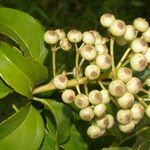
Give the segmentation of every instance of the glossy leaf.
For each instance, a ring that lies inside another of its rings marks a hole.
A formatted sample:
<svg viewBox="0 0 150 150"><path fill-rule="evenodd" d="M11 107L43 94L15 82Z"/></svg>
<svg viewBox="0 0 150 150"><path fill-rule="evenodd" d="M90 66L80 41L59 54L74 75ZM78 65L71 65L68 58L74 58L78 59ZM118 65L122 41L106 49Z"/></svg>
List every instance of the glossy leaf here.
<svg viewBox="0 0 150 150"><path fill-rule="evenodd" d="M47 79L47 69L41 64L35 61L27 59L24 57L22 55L17 49L4 43L0 42L0 75L6 83L16 91L21 94L30 98L32 97L32 88L36 85L41 83Z"/></svg>
<svg viewBox="0 0 150 150"><path fill-rule="evenodd" d="M84 141L77 129L73 126L72 126L71 130L71 134L69 139L64 145L60 146L66 150L87 150L88 149L87 145Z"/></svg>
<svg viewBox="0 0 150 150"><path fill-rule="evenodd" d="M13 90L7 86L7 85L2 82L2 80L0 80L0 98L2 98L13 92Z"/></svg>
<svg viewBox="0 0 150 150"><path fill-rule="evenodd" d="M25 13L18 10L7 8L0 8L0 33L4 34L11 38L12 39L19 45L26 56L31 57L40 62L42 62L44 61L47 54L47 50L44 45L44 41L43 37L44 33L43 28L36 19Z"/></svg>
<svg viewBox="0 0 150 150"><path fill-rule="evenodd" d="M37 150L41 143L44 135L44 126L43 121L38 111L31 105L28 105L22 109L18 112L9 118L5 121L0 124L0 149L3 150Z"/></svg>

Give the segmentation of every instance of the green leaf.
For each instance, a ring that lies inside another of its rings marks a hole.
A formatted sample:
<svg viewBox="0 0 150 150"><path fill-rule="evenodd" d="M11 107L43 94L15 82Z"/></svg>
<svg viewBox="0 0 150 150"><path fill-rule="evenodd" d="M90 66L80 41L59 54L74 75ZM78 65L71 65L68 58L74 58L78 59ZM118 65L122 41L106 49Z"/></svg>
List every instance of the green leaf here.
<svg viewBox="0 0 150 150"><path fill-rule="evenodd" d="M87 145L84 141L77 129L73 126L72 126L71 130L71 134L69 140L64 145L60 146L66 150L87 150L88 149Z"/></svg>
<svg viewBox="0 0 150 150"><path fill-rule="evenodd" d="M44 135L44 126L43 121L38 111L31 105L28 105L22 109L18 112L9 118L5 121L0 124L0 149L3 150L37 150L41 143Z"/></svg>
<svg viewBox="0 0 150 150"><path fill-rule="evenodd" d="M13 92L13 90L7 86L7 85L2 82L2 80L0 80L0 98L2 98Z"/></svg>
<svg viewBox="0 0 150 150"><path fill-rule="evenodd" d="M101 150L132 150L132 148L126 147L115 147L111 148L104 148Z"/></svg>
<svg viewBox="0 0 150 150"><path fill-rule="evenodd" d="M32 88L36 85L41 83L47 79L47 69L41 64L35 61L28 59L25 58L17 49L2 42L0 42L0 75L6 83L16 91L21 94L30 98L32 97Z"/></svg>
<svg viewBox="0 0 150 150"><path fill-rule="evenodd" d="M11 38L12 39L19 45L26 56L31 57L40 62L42 62L44 61L47 54L47 50L44 45L44 39L43 37L44 33L43 28L36 19L25 13L18 10L7 8L0 8L0 33L4 34Z"/></svg>

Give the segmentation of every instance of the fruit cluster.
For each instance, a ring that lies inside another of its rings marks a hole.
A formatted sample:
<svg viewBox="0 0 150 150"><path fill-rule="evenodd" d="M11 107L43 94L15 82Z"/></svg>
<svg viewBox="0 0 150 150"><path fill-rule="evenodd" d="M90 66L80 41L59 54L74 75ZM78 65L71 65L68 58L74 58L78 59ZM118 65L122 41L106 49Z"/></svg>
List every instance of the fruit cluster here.
<svg viewBox="0 0 150 150"><path fill-rule="evenodd" d="M144 83L137 77L133 75L133 72L140 72L149 69L150 63L150 47L147 46L150 42L150 28L148 22L142 18L136 18L133 23L133 25L126 25L124 21L117 19L112 14L106 13L100 17L100 24L108 29L109 37L103 37L100 33L95 30L86 31L82 33L78 30L71 30L66 34L63 29L49 30L45 33L44 38L46 43L51 45L53 69L53 73L54 77L53 82L53 86L57 89L62 90L62 101L68 104L74 102L75 106L80 109L79 113L81 120L87 121L91 124L86 133L92 138L97 138L103 135L107 129L113 127L116 119L120 130L125 133L128 133L132 131L137 123L143 118L145 112L148 117L150 117L150 104L148 104L150 100L150 77L146 76ZM75 49L76 53L75 60L75 67L69 72L65 71L61 74L56 74L56 52L60 49L66 51ZM117 44L121 46L128 45L128 49L124 53L119 62L115 62L114 48L114 44ZM110 103L114 103L118 109L116 117L108 113L107 106ZM95 89L88 91L89 84L95 84L99 85L99 90ZM68 76L70 76L74 79L69 80ZM83 85L84 91L80 86ZM140 95L144 95L144 97L138 96Z"/></svg>

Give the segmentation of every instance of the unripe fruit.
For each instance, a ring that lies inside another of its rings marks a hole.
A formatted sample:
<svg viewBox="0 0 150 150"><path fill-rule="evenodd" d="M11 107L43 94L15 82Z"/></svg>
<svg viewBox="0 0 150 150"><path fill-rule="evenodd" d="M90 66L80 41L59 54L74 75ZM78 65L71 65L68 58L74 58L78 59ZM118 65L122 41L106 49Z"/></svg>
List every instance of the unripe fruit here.
<svg viewBox="0 0 150 150"><path fill-rule="evenodd" d="M109 30L111 34L117 37L122 36L124 35L126 30L126 26L124 22L121 20L118 19L114 21L111 25Z"/></svg>
<svg viewBox="0 0 150 150"><path fill-rule="evenodd" d="M104 104L99 104L94 107L94 112L97 117L99 117L103 116L106 112L106 105Z"/></svg>
<svg viewBox="0 0 150 150"><path fill-rule="evenodd" d="M133 23L133 24L137 30L141 32L145 32L147 30L149 26L148 21L147 23L146 19L142 18L138 17L140 18L136 18Z"/></svg>
<svg viewBox="0 0 150 150"><path fill-rule="evenodd" d="M49 44L56 44L59 40L59 36L56 32L52 30L49 30L45 32L44 37L45 42Z"/></svg>
<svg viewBox="0 0 150 150"><path fill-rule="evenodd" d="M90 32L87 31L83 33L83 39L82 39L84 43L91 45L93 45L95 43L95 39L94 35Z"/></svg>
<svg viewBox="0 0 150 150"><path fill-rule="evenodd" d="M146 114L150 119L150 104L149 104L146 109Z"/></svg>
<svg viewBox="0 0 150 150"><path fill-rule="evenodd" d="M108 114L106 115L108 119L108 124L107 129L109 129L113 127L114 123L115 123L114 118L111 114Z"/></svg>
<svg viewBox="0 0 150 150"><path fill-rule="evenodd" d="M150 42L150 26L143 34L143 36L146 42Z"/></svg>
<svg viewBox="0 0 150 150"><path fill-rule="evenodd" d="M106 104L110 102L110 98L109 91L107 90L101 90L102 102L104 104Z"/></svg>
<svg viewBox="0 0 150 150"><path fill-rule="evenodd" d="M85 45L81 48L80 52L81 56L85 59L91 61L89 60L93 60L96 56L96 52L97 54L95 47L91 45Z"/></svg>
<svg viewBox="0 0 150 150"><path fill-rule="evenodd" d="M94 118L94 114L95 115L93 110L91 109L93 108L87 107L85 108L80 110L79 114L81 119L85 121L90 121Z"/></svg>
<svg viewBox="0 0 150 150"><path fill-rule="evenodd" d="M146 41L145 42L144 38L137 38L133 40L131 44L131 48L134 53L143 53L143 54L147 51L148 45Z"/></svg>
<svg viewBox="0 0 150 150"><path fill-rule="evenodd" d="M120 124L125 125L126 125L132 121L132 114L130 110L128 109L126 110L119 110L117 114L117 119Z"/></svg>
<svg viewBox="0 0 150 150"><path fill-rule="evenodd" d="M70 42L77 43L81 41L82 39L82 33L78 30L74 30L76 29L69 31L67 35L67 37Z"/></svg>
<svg viewBox="0 0 150 150"><path fill-rule="evenodd" d="M75 97L75 92L74 91L70 89L67 89L63 91L62 96L62 100L66 103L70 103L74 101Z"/></svg>
<svg viewBox="0 0 150 150"><path fill-rule="evenodd" d="M126 26L126 31L124 35L124 38L128 41L132 41L136 38L137 34L137 32L135 28L133 27L135 26L129 25Z"/></svg>
<svg viewBox="0 0 150 150"><path fill-rule="evenodd" d="M99 32L95 30L90 30L89 32L93 34L95 38L99 36L100 36Z"/></svg>
<svg viewBox="0 0 150 150"><path fill-rule="evenodd" d="M67 77L65 75L61 74L62 75L58 75L55 77L54 78L53 82L56 88L59 89L65 89L67 87L68 81Z"/></svg>
<svg viewBox="0 0 150 150"><path fill-rule="evenodd" d="M93 139L97 138L101 136L105 133L104 130L103 130L98 127L94 125L93 125L89 127L87 131L87 135L91 138Z"/></svg>
<svg viewBox="0 0 150 150"><path fill-rule="evenodd" d="M96 105L100 103L101 103L102 99L101 92L97 90L93 90L89 93L88 97L89 95L89 102L94 105Z"/></svg>
<svg viewBox="0 0 150 150"><path fill-rule="evenodd" d="M85 68L85 75L88 79L93 80L97 79L100 75L100 70L98 66L93 64L89 65Z"/></svg>
<svg viewBox="0 0 150 150"><path fill-rule="evenodd" d="M135 124L134 121L131 121L129 124L125 125L119 125L119 129L123 132L125 133L129 133L135 128Z"/></svg>
<svg viewBox="0 0 150 150"><path fill-rule="evenodd" d="M133 105L131 109L132 116L134 120L138 120L142 119L143 115L144 117L144 111L145 113L144 107L141 105L143 104L137 103Z"/></svg>
<svg viewBox="0 0 150 150"><path fill-rule="evenodd" d="M146 54L145 52L145 56L146 58L148 63L150 63L150 46L147 50Z"/></svg>
<svg viewBox="0 0 150 150"><path fill-rule="evenodd" d="M96 37L95 40L95 46L99 44L102 44L103 42L103 40L101 36L100 35Z"/></svg>
<svg viewBox="0 0 150 150"><path fill-rule="evenodd" d="M108 52L108 50L106 46L107 45L97 44L95 47L99 55L103 54L107 54Z"/></svg>
<svg viewBox="0 0 150 150"><path fill-rule="evenodd" d="M109 85L109 90L110 94L116 97L119 97L124 95L126 91L126 86L121 80L117 79L115 80L113 80Z"/></svg>
<svg viewBox="0 0 150 150"><path fill-rule="evenodd" d="M59 36L59 40L63 40L61 39L66 38L66 34L63 29L56 29L55 31L58 35Z"/></svg>
<svg viewBox="0 0 150 150"><path fill-rule="evenodd" d="M101 118L97 118L96 121L96 125L102 129L104 129L108 127L109 123L109 121L107 115L105 115L105 116Z"/></svg>
<svg viewBox="0 0 150 150"><path fill-rule="evenodd" d="M139 81L141 80L135 77L132 77L127 83L127 90L129 93L136 94L141 91L142 85L141 81Z"/></svg>
<svg viewBox="0 0 150 150"><path fill-rule="evenodd" d="M132 72L130 68L124 67L120 67L122 68L118 69L117 74L117 78L126 83L127 82L132 78Z"/></svg>
<svg viewBox="0 0 150 150"><path fill-rule="evenodd" d="M106 13L100 17L100 22L102 26L106 27L110 27L111 25L115 20L115 16L109 13Z"/></svg>
<svg viewBox="0 0 150 150"><path fill-rule="evenodd" d="M82 109L88 106L89 105L89 101L87 96L83 94L78 94L75 98L74 102L77 107L81 109Z"/></svg>
<svg viewBox="0 0 150 150"><path fill-rule="evenodd" d="M101 54L103 55L98 55L96 58L96 63L99 67L100 69L105 70L109 69L110 68L112 63L111 58L109 54Z"/></svg>
<svg viewBox="0 0 150 150"><path fill-rule="evenodd" d="M134 97L133 94L126 92L122 97L118 98L118 105L123 109L127 109L132 106L134 101Z"/></svg>
<svg viewBox="0 0 150 150"><path fill-rule="evenodd" d="M145 82L148 87L150 87L150 77L146 78Z"/></svg>
<svg viewBox="0 0 150 150"><path fill-rule="evenodd" d="M72 46L69 42L67 38L64 38L60 40L60 44L61 50L62 48L65 52L66 51L70 50Z"/></svg>
<svg viewBox="0 0 150 150"><path fill-rule="evenodd" d="M117 44L121 46L123 46L127 44L127 40L122 36L121 37L117 37L116 40Z"/></svg>
<svg viewBox="0 0 150 150"><path fill-rule="evenodd" d="M145 70L148 64L146 57L142 54L135 54L131 57L130 62L131 68L136 71L141 71Z"/></svg>

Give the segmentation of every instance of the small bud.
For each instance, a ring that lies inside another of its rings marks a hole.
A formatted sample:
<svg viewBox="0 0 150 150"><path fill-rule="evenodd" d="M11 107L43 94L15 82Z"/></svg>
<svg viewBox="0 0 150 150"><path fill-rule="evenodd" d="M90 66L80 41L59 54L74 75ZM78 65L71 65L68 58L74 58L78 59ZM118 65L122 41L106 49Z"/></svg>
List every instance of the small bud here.
<svg viewBox="0 0 150 150"><path fill-rule="evenodd" d="M97 79L100 75L100 70L98 66L93 64L89 65L85 68L85 75L88 79L93 80Z"/></svg>
<svg viewBox="0 0 150 150"><path fill-rule="evenodd" d="M102 96L100 91L96 90L92 90L89 94L89 100L91 104L96 105L100 103L101 103L102 99Z"/></svg>
<svg viewBox="0 0 150 150"><path fill-rule="evenodd" d="M99 128L104 129L108 127L109 123L109 121L107 115L105 115L105 116L101 118L97 118L96 120L96 124Z"/></svg>
<svg viewBox="0 0 150 150"><path fill-rule="evenodd" d="M96 58L96 63L99 67L100 69L105 70L109 69L110 68L112 63L111 58L109 54L101 54L103 55L98 55Z"/></svg>
<svg viewBox="0 0 150 150"><path fill-rule="evenodd" d="M150 64L150 46L147 50L146 54L145 52L145 56L146 58L148 63Z"/></svg>
<svg viewBox="0 0 150 150"><path fill-rule="evenodd" d="M81 78L83 75L83 71L81 67L75 67L73 70L73 75L76 79L77 75L79 75L77 76Z"/></svg>
<svg viewBox="0 0 150 150"><path fill-rule="evenodd" d="M90 30L89 32L93 34L95 38L99 36L100 36L99 32L95 30Z"/></svg>
<svg viewBox="0 0 150 150"><path fill-rule="evenodd" d="M138 17L140 18L136 18L133 23L133 24L137 30L141 32L145 32L147 30L149 26L148 21L147 23L146 19L142 18Z"/></svg>
<svg viewBox="0 0 150 150"><path fill-rule="evenodd" d="M129 133L135 128L135 124L134 121L131 121L129 124L125 125L119 125L119 129L123 132L125 133Z"/></svg>
<svg viewBox="0 0 150 150"><path fill-rule="evenodd" d="M127 90L129 93L136 94L141 91L142 85L141 81L139 81L141 80L135 77L132 77L127 83Z"/></svg>
<svg viewBox="0 0 150 150"><path fill-rule="evenodd" d="M95 46L99 44L103 44L103 39L100 35L96 37L95 40Z"/></svg>
<svg viewBox="0 0 150 150"><path fill-rule="evenodd" d="M146 78L145 83L149 88L150 86L150 76Z"/></svg>
<svg viewBox="0 0 150 150"><path fill-rule="evenodd" d="M113 80L109 85L109 90L110 94L116 97L119 97L124 95L126 91L126 86L121 80L117 79L115 80Z"/></svg>
<svg viewBox="0 0 150 150"><path fill-rule="evenodd" d="M66 34L63 29L56 29L55 31L58 35L59 36L59 40L63 40L61 39L66 38Z"/></svg>
<svg viewBox="0 0 150 150"><path fill-rule="evenodd" d="M93 110L91 109L93 108L87 107L82 109L81 109L79 113L81 119L85 121L90 121L94 118L94 114L95 115Z"/></svg>
<svg viewBox="0 0 150 150"><path fill-rule="evenodd" d="M81 41L82 39L82 33L78 30L74 30L76 29L69 31L67 35L67 37L70 42L77 43Z"/></svg>
<svg viewBox="0 0 150 150"><path fill-rule="evenodd" d="M81 56L85 59L91 61L89 60L93 60L96 56L96 52L97 54L95 47L91 45L85 45L81 48L80 52Z"/></svg>
<svg viewBox="0 0 150 150"><path fill-rule="evenodd" d="M107 90L101 90L102 102L104 104L106 104L110 102L110 98L109 91Z"/></svg>
<svg viewBox="0 0 150 150"><path fill-rule="evenodd" d="M70 89L67 89L63 91L62 96L62 100L66 103L70 103L74 101L75 97L75 92L74 91Z"/></svg>
<svg viewBox="0 0 150 150"><path fill-rule="evenodd" d="M143 34L143 36L146 42L150 42L150 26Z"/></svg>
<svg viewBox="0 0 150 150"><path fill-rule="evenodd" d="M99 117L103 116L106 112L106 105L104 104L99 104L94 107L94 112L97 117Z"/></svg>
<svg viewBox="0 0 150 150"><path fill-rule="evenodd" d="M109 13L107 13L103 15L100 17L100 22L102 26L106 27L110 27L111 25L115 20L115 16Z"/></svg>
<svg viewBox="0 0 150 150"><path fill-rule="evenodd" d="M70 50L72 46L69 42L67 38L64 38L60 40L60 44L61 50L62 48L65 52L66 51Z"/></svg>
<svg viewBox="0 0 150 150"><path fill-rule="evenodd" d="M111 25L109 30L111 34L117 37L122 36L124 35L126 30L126 26L124 22L121 20L118 19L114 21Z"/></svg>
<svg viewBox="0 0 150 150"><path fill-rule="evenodd" d="M146 109L146 114L150 119L150 104L149 104Z"/></svg>
<svg viewBox="0 0 150 150"><path fill-rule="evenodd" d="M111 114L108 114L106 115L108 119L108 124L107 129L109 129L113 127L114 123L115 123L114 118Z"/></svg>
<svg viewBox="0 0 150 150"><path fill-rule="evenodd" d="M95 39L94 35L90 32L87 31L83 33L83 42L87 44L92 45L95 43Z"/></svg>
<svg viewBox="0 0 150 150"><path fill-rule="evenodd" d="M125 125L126 125L132 121L132 114L130 110L128 109L126 110L119 110L117 114L117 119L120 124Z"/></svg>
<svg viewBox="0 0 150 150"><path fill-rule="evenodd" d="M53 82L56 88L59 89L65 89L67 87L68 81L67 77L65 75L61 74L62 75L58 75L55 77L54 78Z"/></svg>
<svg viewBox="0 0 150 150"><path fill-rule="evenodd" d="M99 55L103 54L107 54L108 52L108 50L106 46L107 45L97 44L95 47Z"/></svg>
<svg viewBox="0 0 150 150"><path fill-rule="evenodd" d="M88 106L89 105L89 101L87 96L83 94L78 94L75 98L74 102L77 107L81 109L82 109Z"/></svg>
<svg viewBox="0 0 150 150"><path fill-rule="evenodd" d="M122 36L120 37L116 37L116 43L121 46L122 46L126 45L128 41Z"/></svg>
<svg viewBox="0 0 150 150"><path fill-rule="evenodd" d="M117 74L118 79L119 79L124 82L126 83L127 82L132 78L132 72L130 68L124 67L120 67L122 68L118 69Z"/></svg>

